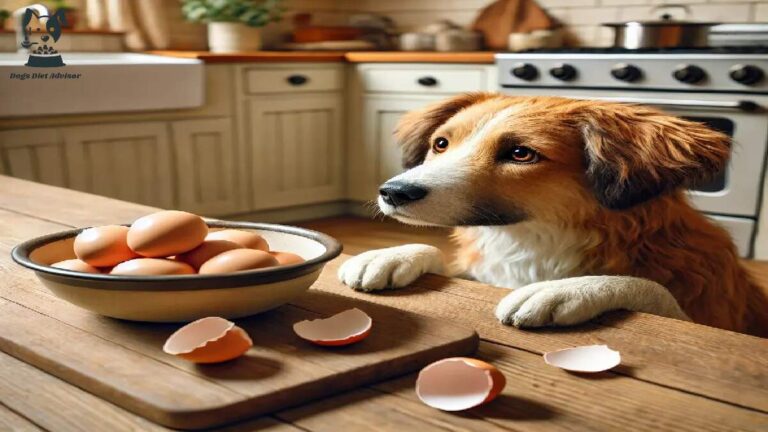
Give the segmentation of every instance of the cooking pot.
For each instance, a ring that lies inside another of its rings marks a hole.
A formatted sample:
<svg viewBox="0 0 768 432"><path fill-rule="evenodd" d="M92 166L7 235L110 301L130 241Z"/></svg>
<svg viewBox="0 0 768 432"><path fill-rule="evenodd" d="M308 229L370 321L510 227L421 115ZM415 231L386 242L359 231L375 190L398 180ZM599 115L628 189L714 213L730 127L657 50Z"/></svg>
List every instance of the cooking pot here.
<svg viewBox="0 0 768 432"><path fill-rule="evenodd" d="M709 22L677 21L668 16L664 16L660 21L637 21L614 23L607 23L603 25L614 29L614 47L630 49L653 48L694 48L707 47L710 28L718 24Z"/></svg>

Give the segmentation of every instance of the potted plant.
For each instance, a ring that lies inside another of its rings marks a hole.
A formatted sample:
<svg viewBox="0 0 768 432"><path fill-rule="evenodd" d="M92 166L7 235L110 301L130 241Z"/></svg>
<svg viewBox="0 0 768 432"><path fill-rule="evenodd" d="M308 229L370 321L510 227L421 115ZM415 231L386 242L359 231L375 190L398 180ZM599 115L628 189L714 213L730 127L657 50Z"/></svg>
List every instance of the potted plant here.
<svg viewBox="0 0 768 432"><path fill-rule="evenodd" d="M0 30L5 28L5 24L6 20L10 17L10 11L4 9L0 9Z"/></svg>
<svg viewBox="0 0 768 432"><path fill-rule="evenodd" d="M60 10L64 11L65 20L60 27L63 29L73 29L78 21L78 11L73 7L67 4L67 0L51 0L52 8L52 14Z"/></svg>
<svg viewBox="0 0 768 432"><path fill-rule="evenodd" d="M213 52L231 52L257 50L261 49L261 37L260 28L271 22L280 21L282 12L281 0L182 0L182 12L186 19L190 21L208 23L208 39L209 49Z"/></svg>

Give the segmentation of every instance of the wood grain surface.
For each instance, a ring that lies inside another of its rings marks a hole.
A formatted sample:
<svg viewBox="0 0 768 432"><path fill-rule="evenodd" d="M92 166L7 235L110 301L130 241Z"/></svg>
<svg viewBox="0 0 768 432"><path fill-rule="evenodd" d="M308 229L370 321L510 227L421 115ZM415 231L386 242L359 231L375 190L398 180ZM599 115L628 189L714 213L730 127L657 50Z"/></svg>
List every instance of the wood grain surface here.
<svg viewBox="0 0 768 432"><path fill-rule="evenodd" d="M377 294L356 293L335 281L335 269L348 256L343 256L328 266L313 290L294 307L276 311L268 321L289 320L319 298L332 294L393 306L401 310L445 319L476 329L483 340L477 355L501 368L509 382L499 399L482 407L458 414L435 411L419 402L413 392L414 374L358 389L224 428L233 431L270 430L336 431L341 430L421 431L442 430L698 430L766 430L768 426L768 344L766 340L645 314L622 312L608 314L590 324L567 329L524 331L499 325L491 314L496 301L507 291L477 283L426 275L409 288ZM70 227L129 220L146 213L149 208L0 176L0 247L5 258L10 247L25 238ZM67 323L65 332L94 344L113 343L136 355L149 355L161 338L140 324L127 326L89 313L53 297L28 273L1 259L0 271L7 282L1 285L0 335L25 332L25 319L48 319ZM86 408L75 401L94 396L7 356L0 363L0 425L12 422L48 430L83 430L73 426L42 391L30 392L22 381L58 382L57 398L70 403L77 415L94 423L113 417L120 423L111 430L146 430L143 419L105 401L88 403ZM587 343L605 343L622 352L623 365L609 372L589 376L567 373L542 363L541 352ZM227 392L247 391L224 376L215 376L221 390L215 397L227 398ZM157 366L186 371L174 358L160 358ZM320 314L336 302L321 302ZM103 335L97 343L88 334ZM14 381L10 375L25 377Z"/></svg>
<svg viewBox="0 0 768 432"><path fill-rule="evenodd" d="M98 317L54 297L42 290L29 272L17 270L9 260L9 244L32 232L50 231L55 224L0 209L0 219L10 223L6 234L13 241L1 244L3 267L14 271L4 276L6 283L0 289L0 346L3 351L118 405L164 425L180 428L210 427L264 413L416 370L442 357L473 353L477 342L473 331L451 323L327 293L311 292L292 305L237 322L253 339L254 347L247 356L225 365L197 366L162 352L160 347L178 325L140 324ZM353 307L364 309L373 319L377 327L364 342L340 349L318 348L300 339L292 332L292 323L325 316Z"/></svg>

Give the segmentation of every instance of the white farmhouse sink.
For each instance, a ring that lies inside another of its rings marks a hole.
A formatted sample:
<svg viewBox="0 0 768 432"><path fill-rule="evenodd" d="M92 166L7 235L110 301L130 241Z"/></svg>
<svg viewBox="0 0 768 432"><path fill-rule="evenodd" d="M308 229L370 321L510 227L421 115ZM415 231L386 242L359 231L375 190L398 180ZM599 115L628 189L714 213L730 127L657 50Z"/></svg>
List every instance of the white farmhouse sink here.
<svg viewBox="0 0 768 432"><path fill-rule="evenodd" d="M204 102L204 70L202 61L132 53L65 53L61 54L65 67L27 67L27 54L9 53L0 53L0 117L10 117L58 114L93 113L158 110L200 107Z"/></svg>

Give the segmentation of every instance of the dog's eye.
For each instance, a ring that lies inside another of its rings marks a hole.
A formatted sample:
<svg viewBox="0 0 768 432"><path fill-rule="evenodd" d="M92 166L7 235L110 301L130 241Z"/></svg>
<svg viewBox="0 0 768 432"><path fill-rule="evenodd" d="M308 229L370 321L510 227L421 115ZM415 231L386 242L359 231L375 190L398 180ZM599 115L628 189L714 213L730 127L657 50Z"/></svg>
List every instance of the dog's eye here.
<svg viewBox="0 0 768 432"><path fill-rule="evenodd" d="M449 143L447 139L442 137L437 137L439 138L436 138L433 144L433 150L437 153L441 153L445 151L448 147Z"/></svg>
<svg viewBox="0 0 768 432"><path fill-rule="evenodd" d="M531 149L527 147L523 146L515 146L505 155L504 159L517 163L534 163L538 161L539 157L538 153Z"/></svg>

